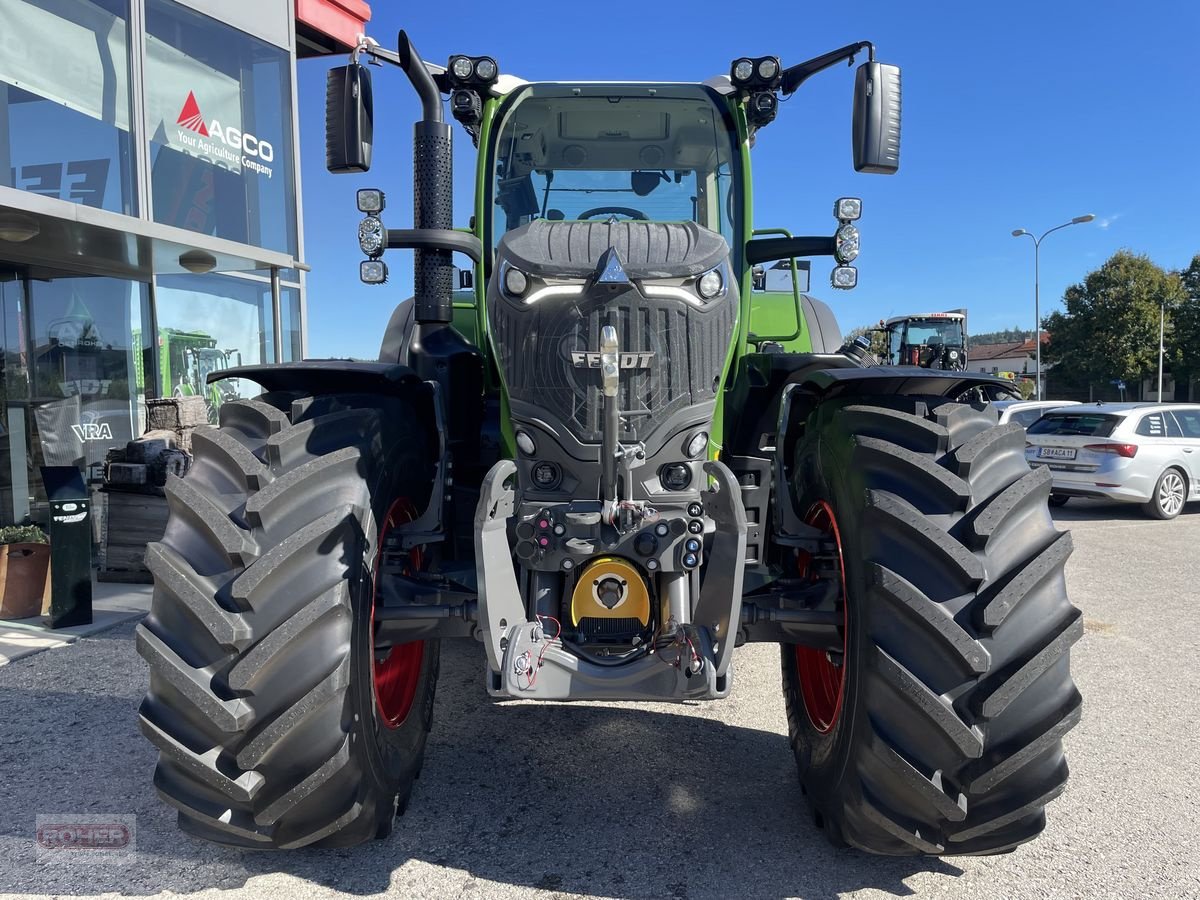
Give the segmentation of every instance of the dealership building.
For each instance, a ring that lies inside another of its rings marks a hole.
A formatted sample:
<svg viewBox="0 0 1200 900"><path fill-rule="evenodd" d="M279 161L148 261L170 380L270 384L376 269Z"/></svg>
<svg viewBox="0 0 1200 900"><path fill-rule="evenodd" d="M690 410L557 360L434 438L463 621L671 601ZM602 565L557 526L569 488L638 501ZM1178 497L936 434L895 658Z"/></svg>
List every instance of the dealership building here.
<svg viewBox="0 0 1200 900"><path fill-rule="evenodd" d="M296 58L347 51L371 14L362 0L0 0L0 422L0 525L44 518L47 504L39 466L74 463L86 469L144 430L147 399L200 393L214 409L224 400L255 391L251 383L224 382L215 390L204 387L207 373L226 366L303 358L305 350L304 238L300 210L296 76Z"/></svg>

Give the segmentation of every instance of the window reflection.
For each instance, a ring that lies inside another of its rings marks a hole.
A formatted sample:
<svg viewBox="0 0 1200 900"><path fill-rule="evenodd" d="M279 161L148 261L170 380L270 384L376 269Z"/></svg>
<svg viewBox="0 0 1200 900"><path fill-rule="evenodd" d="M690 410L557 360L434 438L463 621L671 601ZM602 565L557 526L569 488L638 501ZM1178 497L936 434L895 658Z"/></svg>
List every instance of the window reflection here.
<svg viewBox="0 0 1200 900"><path fill-rule="evenodd" d="M227 379L210 386L205 381L210 372L239 365L274 361L274 332L269 284L216 274L160 276L157 281L156 301L159 329L157 340L161 395L166 396L204 395L209 405L210 420L216 422L221 404L232 399L256 396L257 384L239 379Z"/></svg>
<svg viewBox="0 0 1200 900"><path fill-rule="evenodd" d="M0 0L0 143L0 184L58 199L127 214L137 214L131 151L127 0L45 0L34 4L25 0ZM52 139L69 134L69 140Z"/></svg>
<svg viewBox="0 0 1200 900"><path fill-rule="evenodd" d="M0 273L3 333L2 413L3 433L0 452L0 522L20 521L27 515L43 518L47 504L39 468L44 465L74 465L93 477L111 448L122 447L143 429L145 389L143 374L148 362L148 340L141 325L148 317L148 288L142 283L99 277L22 278L12 271Z"/></svg>
<svg viewBox="0 0 1200 900"><path fill-rule="evenodd" d="M292 135L290 61L287 52L167 0L146 0L146 117L150 146L155 221L288 253L296 253L296 234Z"/></svg>

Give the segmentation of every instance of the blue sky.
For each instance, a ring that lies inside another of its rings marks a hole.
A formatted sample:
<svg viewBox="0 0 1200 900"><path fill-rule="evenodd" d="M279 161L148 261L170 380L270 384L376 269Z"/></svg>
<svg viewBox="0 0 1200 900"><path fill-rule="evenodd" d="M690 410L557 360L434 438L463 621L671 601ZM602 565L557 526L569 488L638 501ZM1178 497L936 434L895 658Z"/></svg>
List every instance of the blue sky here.
<svg viewBox="0 0 1200 900"><path fill-rule="evenodd" d="M1042 249L1042 314L1057 308L1064 290L1122 246L1179 269L1200 251L1200 85L1188 47L1200 34L1200 4L1178 0L1143 6L1109 0L977 2L795 3L761 7L703 1L665 6L614 1L585 8L561 2L523 2L511 23L471 3L450 6L374 1L369 33L387 47L403 26L425 58L444 64L450 53L492 54L504 70L528 80L701 80L727 70L733 57L777 54L788 65L856 40L873 40L880 60L901 66L905 85L901 169L895 176L858 175L852 169L850 149L851 70L838 66L813 78L782 107L777 121L760 133L753 153L756 227L788 227L796 233L832 233L832 199L851 194L864 199L859 288L836 295L827 285L829 259L813 260L813 293L831 303L844 330L895 314L966 306L972 332L1033 325L1033 247L1028 238L1012 238L1015 227L1040 232L1089 211L1098 220L1050 235ZM330 176L324 169L324 79L329 59L299 63L300 121L309 322L309 356L374 357L391 309L411 293L411 252L389 252L390 284L372 288L359 284L354 189L374 185L388 191L387 225L411 228L411 133L420 105L398 68L375 69L375 151L372 171L364 176ZM470 214L475 154L467 134L455 127L456 222L464 226Z"/></svg>

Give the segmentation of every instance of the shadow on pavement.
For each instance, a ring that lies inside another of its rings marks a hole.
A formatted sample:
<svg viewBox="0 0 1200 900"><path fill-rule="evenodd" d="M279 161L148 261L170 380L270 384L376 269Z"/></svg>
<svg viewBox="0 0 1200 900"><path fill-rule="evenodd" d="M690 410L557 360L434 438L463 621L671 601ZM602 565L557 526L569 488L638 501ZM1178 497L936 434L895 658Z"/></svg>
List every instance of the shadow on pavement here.
<svg viewBox="0 0 1200 900"><path fill-rule="evenodd" d="M1140 522L1163 525L1170 523L1147 516L1140 504L1078 498L1073 498L1064 506L1050 509L1055 522L1098 521L1107 520L1125 522ZM1186 504L1181 512L1179 518L1195 517L1200 519L1200 504Z"/></svg>
<svg viewBox="0 0 1200 900"><path fill-rule="evenodd" d="M0 669L0 703L5 723L0 738L0 883L20 893L143 894L241 888L258 876L279 872L352 895L391 891L399 896L494 891L474 879L556 892L624 897L721 898L832 897L868 886L900 896L913 893L904 880L920 871L959 876L960 868L939 859L891 859L831 848L810 822L785 737L772 731L730 726L710 716L721 714L718 704L687 715L595 706L491 703L482 691L482 653L478 646L444 642L433 737L409 810L388 840L349 850L303 851L284 854L242 852L204 844L177 831L173 812L155 797L150 780L155 752L136 729L135 712L146 680L134 651L129 627L43 657L54 662L55 684L29 684L33 666ZM136 814L138 861L121 868L97 864L45 865L34 860L33 819L38 813ZM260 888L274 892L283 885L274 880Z"/></svg>

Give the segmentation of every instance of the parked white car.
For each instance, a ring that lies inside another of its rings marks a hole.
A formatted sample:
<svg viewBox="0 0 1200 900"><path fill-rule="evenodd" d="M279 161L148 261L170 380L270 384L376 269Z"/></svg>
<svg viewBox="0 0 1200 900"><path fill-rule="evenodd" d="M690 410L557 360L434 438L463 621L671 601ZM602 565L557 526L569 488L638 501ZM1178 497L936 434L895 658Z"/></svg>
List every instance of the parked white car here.
<svg viewBox="0 0 1200 900"><path fill-rule="evenodd" d="M1015 422L1027 428L1043 415L1052 410L1068 406L1080 405L1078 401L1046 400L1036 401L1002 400L991 403L1000 413L999 423Z"/></svg>
<svg viewBox="0 0 1200 900"><path fill-rule="evenodd" d="M1062 505L1072 497L1094 497L1142 504L1148 515L1165 520L1176 517L1187 501L1200 500L1200 404L1097 403L1056 410L1045 414L1027 429L1026 458L1032 466L1047 466L1052 474L1051 505Z"/></svg>

